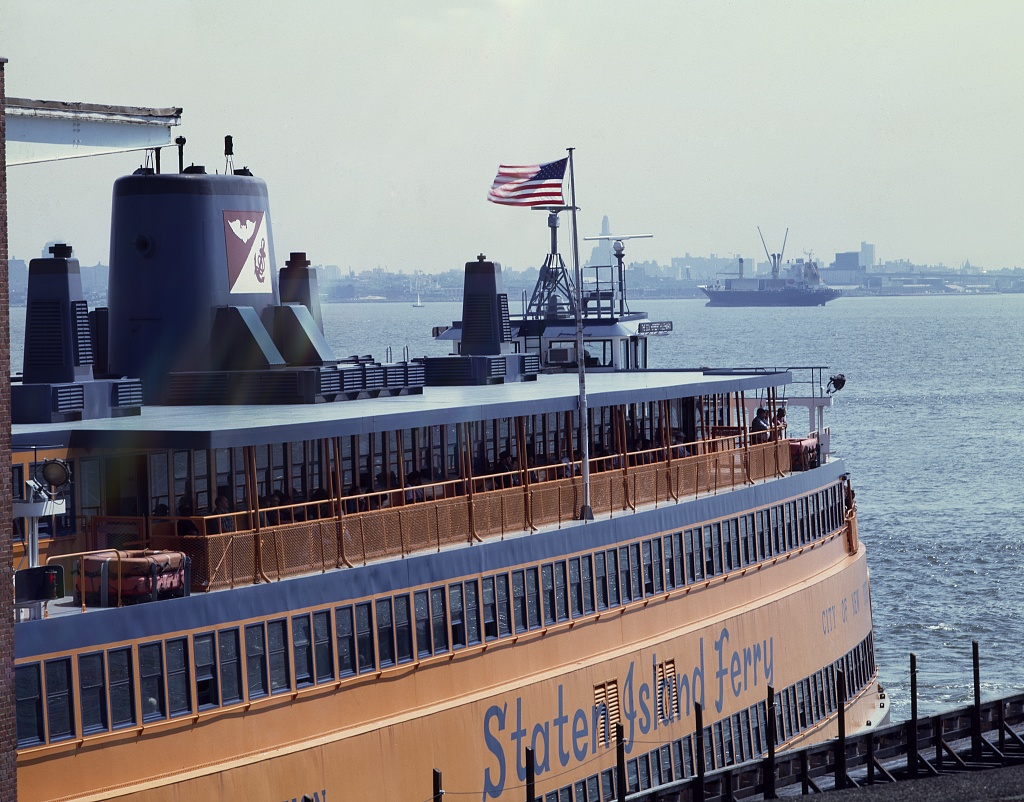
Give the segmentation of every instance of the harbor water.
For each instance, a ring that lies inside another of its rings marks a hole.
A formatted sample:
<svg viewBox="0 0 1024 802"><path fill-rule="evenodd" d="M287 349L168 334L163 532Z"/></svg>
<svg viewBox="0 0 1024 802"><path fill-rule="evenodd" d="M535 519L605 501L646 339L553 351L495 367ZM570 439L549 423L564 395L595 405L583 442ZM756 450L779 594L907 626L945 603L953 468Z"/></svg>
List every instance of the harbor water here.
<svg viewBox="0 0 1024 802"><path fill-rule="evenodd" d="M647 311L653 320L672 320L674 332L650 340L651 364L658 367L827 366L848 380L826 413L834 453L847 462L857 494L861 539L867 544L871 573L876 655L882 683L890 693L894 721L909 717L909 653L918 655L919 712L925 716L972 701L971 640L979 640L983 699L995 698L1024 690L1024 523L1017 502L1024 450L1024 369L1024 295L967 295L946 297L842 298L820 308L707 308L702 300L632 302L630 307ZM324 305L325 334L337 355L368 354L383 362L389 345L392 358L447 353L447 347L430 339L431 328L460 317L460 304L357 303ZM12 365L18 373L23 343L24 308L11 309ZM807 430L801 415L790 415L791 434Z"/></svg>

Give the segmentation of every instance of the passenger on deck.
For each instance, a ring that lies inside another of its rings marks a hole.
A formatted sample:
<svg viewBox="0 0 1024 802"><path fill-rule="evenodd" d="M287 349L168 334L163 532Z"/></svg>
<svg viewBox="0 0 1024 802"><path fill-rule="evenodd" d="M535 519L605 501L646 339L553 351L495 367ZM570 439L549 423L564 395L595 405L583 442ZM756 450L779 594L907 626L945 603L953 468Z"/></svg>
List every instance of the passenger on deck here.
<svg viewBox="0 0 1024 802"><path fill-rule="evenodd" d="M751 434L750 438L751 444L757 444L766 442L768 438L768 432L771 426L768 410L760 406L757 410L755 418L751 423L749 429Z"/></svg>
<svg viewBox="0 0 1024 802"><path fill-rule="evenodd" d="M406 503L421 502L425 500L424 490L422 486L422 475L418 470L414 470L406 476L407 488L405 492L405 499Z"/></svg>
<svg viewBox="0 0 1024 802"><path fill-rule="evenodd" d="M782 439L785 435L787 426L786 407L782 406L777 408L775 416L772 424L776 431L776 437Z"/></svg>
<svg viewBox="0 0 1024 802"><path fill-rule="evenodd" d="M214 514L226 516L211 520L211 531L216 532L227 533L236 531L233 516L227 514L232 512L230 503L227 497L223 495L218 495L215 501Z"/></svg>
<svg viewBox="0 0 1024 802"><path fill-rule="evenodd" d="M189 536L198 535L199 532L194 522L189 520L194 514L193 506L185 495L179 501L177 507L177 514L179 519L177 522L177 534L183 536Z"/></svg>
<svg viewBox="0 0 1024 802"><path fill-rule="evenodd" d="M321 502L318 506L310 508L310 517L316 516L322 519L331 517L331 506L329 502L330 496L324 488L315 488L310 496L311 500Z"/></svg>
<svg viewBox="0 0 1024 802"><path fill-rule="evenodd" d="M503 450L499 455L499 459L495 466L495 473L500 475L495 483L502 487L507 488L519 485L519 478L517 474L518 468L510 454L507 450Z"/></svg>

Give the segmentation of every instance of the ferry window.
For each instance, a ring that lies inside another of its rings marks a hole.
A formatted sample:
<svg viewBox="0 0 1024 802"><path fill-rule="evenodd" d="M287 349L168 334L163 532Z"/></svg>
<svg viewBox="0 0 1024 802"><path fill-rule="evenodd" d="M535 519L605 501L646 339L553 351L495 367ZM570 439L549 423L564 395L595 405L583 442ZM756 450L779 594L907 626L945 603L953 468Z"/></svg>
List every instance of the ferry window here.
<svg viewBox="0 0 1024 802"><path fill-rule="evenodd" d="M217 683L217 677L214 647L214 634L195 635L193 641L195 672L196 698L198 709L205 709L217 706L219 702Z"/></svg>
<svg viewBox="0 0 1024 802"><path fill-rule="evenodd" d="M190 713L192 708L191 692L189 678L187 638L180 638L167 641L166 646L166 655L168 698L168 708L172 717Z"/></svg>
<svg viewBox="0 0 1024 802"><path fill-rule="evenodd" d="M607 800L612 800L616 799L614 783L614 769L607 769L601 773L602 793L602 799Z"/></svg>
<svg viewBox="0 0 1024 802"><path fill-rule="evenodd" d="M165 705L165 694L163 674L163 667L162 644L158 643L140 645L139 650L139 666L143 721L146 722L164 718L166 714Z"/></svg>
<svg viewBox="0 0 1024 802"><path fill-rule="evenodd" d="M590 613L594 612L594 598L592 568L591 564L592 560L591 555L585 555L582 559L581 565L582 573L583 599L583 609L585 613Z"/></svg>
<svg viewBox="0 0 1024 802"><path fill-rule="evenodd" d="M664 575L662 555L662 542L660 538L656 538L651 543L653 566L653 589L655 593L661 593L664 589Z"/></svg>
<svg viewBox="0 0 1024 802"><path fill-rule="evenodd" d="M662 784L662 774L661 753L660 749L656 749L649 752L650 764L650 787L656 787Z"/></svg>
<svg viewBox="0 0 1024 802"><path fill-rule="evenodd" d="M723 545L724 567L727 572L739 567L739 555L738 524L736 519L728 519L722 523L723 535Z"/></svg>
<svg viewBox="0 0 1024 802"><path fill-rule="evenodd" d="M717 767L722 767L715 764L715 754L712 727L706 726L703 733L704 747L704 751L705 769L712 770Z"/></svg>
<svg viewBox="0 0 1024 802"><path fill-rule="evenodd" d="M668 589L676 587L678 583L678 567L675 562L676 554L674 544L674 539L677 535L666 535L663 539L665 573L666 573L665 584Z"/></svg>
<svg viewBox="0 0 1024 802"><path fill-rule="evenodd" d="M24 466L19 464L14 464L11 469L12 489L12 501L21 501L25 500L25 493Z"/></svg>
<svg viewBox="0 0 1024 802"><path fill-rule="evenodd" d="M478 590L478 584L476 580L466 581L464 594L466 621L467 643L476 644L481 642L480 617Z"/></svg>
<svg viewBox="0 0 1024 802"><path fill-rule="evenodd" d="M569 559L569 573L570 605L572 617L577 618L582 615L582 592L580 572L580 557Z"/></svg>
<svg viewBox="0 0 1024 802"><path fill-rule="evenodd" d="M816 539L820 536L819 519L819 499L817 494L812 494L808 499L808 521L810 537Z"/></svg>
<svg viewBox="0 0 1024 802"><path fill-rule="evenodd" d="M356 671L356 657L352 608L349 606L336 608L336 628L339 676L353 675Z"/></svg>
<svg viewBox="0 0 1024 802"><path fill-rule="evenodd" d="M15 667L16 722L17 730L17 746L22 747L44 743L44 730L42 710L42 694L40 668L39 664Z"/></svg>
<svg viewBox="0 0 1024 802"><path fill-rule="evenodd" d="M789 501L785 506L787 522L788 543L790 548L796 548L798 544L797 517L797 506L796 501Z"/></svg>
<svg viewBox="0 0 1024 802"><path fill-rule="evenodd" d="M784 526L785 526L784 515L784 511L782 506L775 506L771 508L771 516L774 547L774 553L781 553L786 550Z"/></svg>
<svg viewBox="0 0 1024 802"><path fill-rule="evenodd" d="M512 577L513 593L513 604L515 611L515 624L516 632L524 632L528 630L525 585L525 575L523 570L513 571Z"/></svg>
<svg viewBox="0 0 1024 802"><path fill-rule="evenodd" d="M416 591L414 599L416 624L416 637L417 653L419 657L429 657L432 653L431 629L429 596L428 591Z"/></svg>
<svg viewBox="0 0 1024 802"><path fill-rule="evenodd" d="M619 577L622 603L627 603L634 598L634 590L631 586L630 581L630 571L629 548L625 546L619 548L618 553Z"/></svg>
<svg viewBox="0 0 1024 802"><path fill-rule="evenodd" d="M130 648L124 648L109 651L107 656L111 723L114 729L135 724L135 706L132 667L132 657Z"/></svg>
<svg viewBox="0 0 1024 802"><path fill-rule="evenodd" d="M448 652L448 623L445 602L445 591L443 587L431 588L431 609L432 631L435 654Z"/></svg>
<svg viewBox="0 0 1024 802"><path fill-rule="evenodd" d="M392 602L390 598L376 600L376 626L378 654L380 667L391 666L395 664L394 645L394 629L392 611ZM360 604L357 608L357 618L359 615Z"/></svg>
<svg viewBox="0 0 1024 802"><path fill-rule="evenodd" d="M609 606L617 606L620 602L620 598L618 580L618 567L617 552L614 548L606 552L607 564L607 574L609 597Z"/></svg>
<svg viewBox="0 0 1024 802"><path fill-rule="evenodd" d="M268 657L271 694L290 690L290 683L288 659L288 646L285 620L268 621L267 628Z"/></svg>
<svg viewBox="0 0 1024 802"><path fill-rule="evenodd" d="M497 638L498 634L496 614L496 603L495 596L494 577L486 577L483 581L483 608L484 638L489 641Z"/></svg>
<svg viewBox="0 0 1024 802"><path fill-rule="evenodd" d="M331 638L330 633L330 614L329 609L313 613L313 628L315 679L317 683L327 682L334 679L334 675ZM411 658L411 639L410 641L410 660ZM406 605L408 605L408 598L406 597ZM408 615L405 620L408 624Z"/></svg>
<svg viewBox="0 0 1024 802"><path fill-rule="evenodd" d="M292 617L292 636L293 668L296 687L310 686L314 682L313 669L313 648L311 634L310 615L301 615Z"/></svg>
<svg viewBox="0 0 1024 802"><path fill-rule="evenodd" d="M79 656L79 671L80 703L83 735L107 730L106 691L104 677L103 653L96 653Z"/></svg>
<svg viewBox="0 0 1024 802"><path fill-rule="evenodd" d="M371 603L367 601L355 605L355 626L359 674L374 671L375 665L374 640L373 633L372 610Z"/></svg>
<svg viewBox="0 0 1024 802"><path fill-rule="evenodd" d="M763 754L768 748L768 742L769 734L767 722L767 702L763 700L756 705L756 715L753 721L755 727L759 754Z"/></svg>
<svg viewBox="0 0 1024 802"><path fill-rule="evenodd" d="M538 581L538 569L534 567L526 569L525 573L526 581L527 606L528 622L531 629L539 627L541 623L541 616Z"/></svg>
<svg viewBox="0 0 1024 802"><path fill-rule="evenodd" d="M449 603L451 623L451 632L452 648L457 649L465 647L466 641L465 612L463 602L463 589L461 583L454 583L449 586Z"/></svg>
<svg viewBox="0 0 1024 802"><path fill-rule="evenodd" d="M597 597L597 609L602 610L607 608L609 604L608 590L605 563L605 554L599 551L595 556L595 574Z"/></svg>
<svg viewBox="0 0 1024 802"><path fill-rule="evenodd" d="M509 589L509 579L507 574L499 574L495 578L496 601L498 621L498 633L501 638L512 633L512 618Z"/></svg>
<svg viewBox="0 0 1024 802"><path fill-rule="evenodd" d="M702 561L699 555L700 530L696 530L687 529L684 534L685 559L686 569L686 578L688 582L692 582L700 578L701 574Z"/></svg>
<svg viewBox="0 0 1024 802"><path fill-rule="evenodd" d="M639 783L637 759L633 758L627 762L627 793L636 793L639 789Z"/></svg>
<svg viewBox="0 0 1024 802"><path fill-rule="evenodd" d="M543 619L545 624L549 624L554 623L556 619L555 606L555 594L553 574L553 567L550 563L542 566L541 572L543 591Z"/></svg>
<svg viewBox="0 0 1024 802"><path fill-rule="evenodd" d="M568 607L568 593L566 572L567 568L565 561L560 561L554 564L555 598L555 603L556 617L558 621L563 621L568 620L569 616Z"/></svg>
<svg viewBox="0 0 1024 802"><path fill-rule="evenodd" d="M736 763L733 735L733 730L730 716L721 721L722 740L724 748L722 753L724 765L732 765Z"/></svg>
<svg viewBox="0 0 1024 802"><path fill-rule="evenodd" d="M245 627L246 653L246 666L248 698L252 699L266 696L269 691L266 661L266 645L264 628L262 624L252 624Z"/></svg>
<svg viewBox="0 0 1024 802"><path fill-rule="evenodd" d="M239 632L237 628L221 630L218 634L218 652L221 683L221 690L222 704L227 704L242 701L242 684L239 642ZM113 674L113 666L110 673Z"/></svg>
<svg viewBox="0 0 1024 802"><path fill-rule="evenodd" d="M750 716L749 707L734 716L734 720L738 722L738 726L740 746L740 760L743 762L755 758L756 754L753 750L751 739Z"/></svg>
<svg viewBox="0 0 1024 802"><path fill-rule="evenodd" d="M630 554L631 590L633 599L641 599L645 594L644 574L641 565L641 544L636 543L631 545L629 550Z"/></svg>

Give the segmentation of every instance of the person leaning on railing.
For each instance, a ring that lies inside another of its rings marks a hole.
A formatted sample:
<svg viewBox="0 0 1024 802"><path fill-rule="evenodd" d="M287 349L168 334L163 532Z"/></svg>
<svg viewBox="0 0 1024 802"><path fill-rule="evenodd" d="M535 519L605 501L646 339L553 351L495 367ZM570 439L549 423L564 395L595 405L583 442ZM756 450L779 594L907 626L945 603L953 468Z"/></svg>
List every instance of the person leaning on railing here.
<svg viewBox="0 0 1024 802"><path fill-rule="evenodd" d="M759 444L767 441L771 427L768 410L760 406L756 411L756 415L749 428L751 444Z"/></svg>

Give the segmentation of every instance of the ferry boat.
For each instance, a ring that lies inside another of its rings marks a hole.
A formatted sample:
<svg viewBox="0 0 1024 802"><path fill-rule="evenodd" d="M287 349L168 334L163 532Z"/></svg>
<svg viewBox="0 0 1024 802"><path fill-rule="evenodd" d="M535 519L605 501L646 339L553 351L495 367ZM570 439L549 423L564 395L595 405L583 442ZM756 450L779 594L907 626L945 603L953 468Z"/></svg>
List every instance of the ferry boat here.
<svg viewBox="0 0 1024 802"><path fill-rule="evenodd" d="M521 800L528 781L545 801L614 799L619 725L629 792L764 754L772 731L779 749L835 736L842 705L849 730L877 725L888 715L875 666L868 571L848 469L830 453L824 393L786 394L801 370L648 369L639 320L603 309L600 337L612 357L586 375L588 406L580 405L579 381L522 340L517 350L498 264L482 256L468 263L457 353L402 364L334 356L323 335L315 272L297 252L277 274L267 187L246 169L213 176L195 166L167 175L143 169L117 180L113 190L109 308L89 311L81 296L79 266L68 246L31 262L24 372L12 388L15 510L17 521L15 658L18 800L379 800L411 802L442 791L488 800ZM782 405L808 412L807 435L748 429L754 407Z"/></svg>

